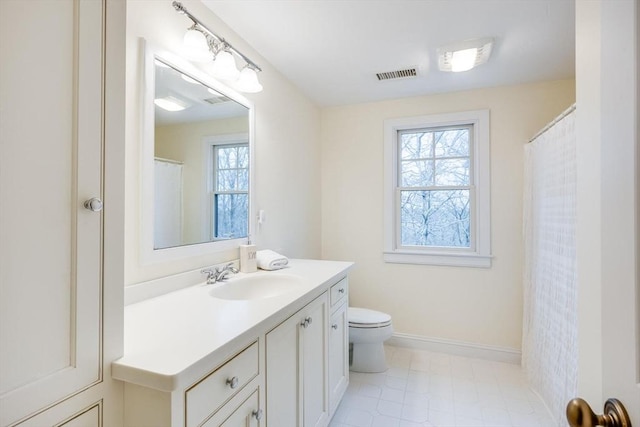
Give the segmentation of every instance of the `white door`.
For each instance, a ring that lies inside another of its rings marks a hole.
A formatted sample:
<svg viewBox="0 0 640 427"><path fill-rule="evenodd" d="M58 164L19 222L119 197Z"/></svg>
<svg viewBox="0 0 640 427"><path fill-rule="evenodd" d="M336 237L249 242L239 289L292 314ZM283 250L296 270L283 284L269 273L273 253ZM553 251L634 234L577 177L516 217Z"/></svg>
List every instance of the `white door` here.
<svg viewBox="0 0 640 427"><path fill-rule="evenodd" d="M638 106L638 40L639 6L636 0L598 0L586 2L578 0L576 4L576 124L578 147L578 224L577 228L578 258L579 379L578 394L587 401L596 414L603 414L604 400L616 397L625 405L634 426L640 426L640 315L639 252L640 216L638 126L640 122Z"/></svg>
<svg viewBox="0 0 640 427"><path fill-rule="evenodd" d="M92 198L102 198L104 119L104 42L106 2L78 0L1 0L0 8L0 183L0 426L12 425L21 420L38 418L40 425L52 425L52 420L42 418L41 412L60 402L66 407L70 398L103 381L102 348L103 293L102 212L85 209L84 202ZM94 419L102 395L81 401L90 408L72 421ZM54 421L64 421L69 416L58 412Z"/></svg>

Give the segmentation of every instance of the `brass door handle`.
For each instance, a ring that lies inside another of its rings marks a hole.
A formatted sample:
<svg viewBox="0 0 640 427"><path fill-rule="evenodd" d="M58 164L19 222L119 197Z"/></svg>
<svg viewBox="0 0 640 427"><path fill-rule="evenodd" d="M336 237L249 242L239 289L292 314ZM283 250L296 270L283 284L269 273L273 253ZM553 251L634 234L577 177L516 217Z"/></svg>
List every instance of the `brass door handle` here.
<svg viewBox="0 0 640 427"><path fill-rule="evenodd" d="M580 398L575 398L568 403L566 411L567 419L571 427L593 427L597 426L608 427L631 427L631 421L622 403L616 399L609 399L605 402L604 409L604 414L600 415L596 415L586 401Z"/></svg>

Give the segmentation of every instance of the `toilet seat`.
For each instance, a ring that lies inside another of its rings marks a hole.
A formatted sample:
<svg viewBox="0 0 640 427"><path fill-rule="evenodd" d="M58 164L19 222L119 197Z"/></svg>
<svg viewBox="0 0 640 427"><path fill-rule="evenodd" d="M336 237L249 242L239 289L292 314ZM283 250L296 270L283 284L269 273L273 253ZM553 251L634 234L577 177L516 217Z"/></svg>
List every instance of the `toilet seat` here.
<svg viewBox="0 0 640 427"><path fill-rule="evenodd" d="M348 315L349 327L365 329L372 328L379 328L386 327L391 325L391 315L373 310L354 307L348 307Z"/></svg>

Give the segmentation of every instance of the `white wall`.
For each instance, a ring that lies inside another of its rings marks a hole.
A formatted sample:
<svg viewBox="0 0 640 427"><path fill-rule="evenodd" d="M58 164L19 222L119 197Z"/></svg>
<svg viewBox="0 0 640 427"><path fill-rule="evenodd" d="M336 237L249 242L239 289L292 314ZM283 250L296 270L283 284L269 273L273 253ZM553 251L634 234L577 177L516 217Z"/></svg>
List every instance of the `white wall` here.
<svg viewBox="0 0 640 427"><path fill-rule="evenodd" d="M320 253L320 179L319 110L199 1L182 1L192 14L261 66L263 72L259 75L265 91L245 96L255 104L255 172L256 208L266 210L267 221L254 237L258 246L278 250L291 257L319 258ZM237 249L216 255L198 256L175 261L144 265L140 261L139 243L141 231L140 198L141 173L140 80L142 65L139 37L143 37L150 43L164 50L179 54L184 33L191 24L189 19L175 12L169 0L128 0L127 5L127 40L126 195L126 249L125 281L128 285L237 258Z"/></svg>
<svg viewBox="0 0 640 427"><path fill-rule="evenodd" d="M522 310L522 267L523 253L522 228L523 146L538 130L575 101L575 85L573 80L568 80L452 93L332 108L322 110L322 258L356 261L350 281L351 304L385 311L392 316L396 332L424 337L452 340L520 350L521 344ZM394 118L486 108L491 111L491 179L492 243L493 267L487 269L391 264L382 262L383 235L383 120Z"/></svg>
<svg viewBox="0 0 640 427"><path fill-rule="evenodd" d="M576 70L577 108L576 112L578 197L577 202L578 220L576 234L578 246L578 329L579 333L578 394L590 403L596 413L601 413L604 400L613 397L620 399L626 406L634 426L640 424L640 365L640 325L639 224L640 194L638 190L640 155L638 135L639 113L638 100L640 88L638 79L640 7L635 0L606 1L576 1Z"/></svg>

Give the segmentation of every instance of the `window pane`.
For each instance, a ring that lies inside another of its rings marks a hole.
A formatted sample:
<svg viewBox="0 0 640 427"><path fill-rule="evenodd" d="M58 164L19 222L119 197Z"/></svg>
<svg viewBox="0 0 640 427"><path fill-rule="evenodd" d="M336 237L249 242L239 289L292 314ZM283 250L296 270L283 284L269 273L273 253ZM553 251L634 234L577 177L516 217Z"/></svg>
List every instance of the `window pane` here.
<svg viewBox="0 0 640 427"><path fill-rule="evenodd" d="M248 167L248 146L230 146L226 147L217 147L217 169L246 168Z"/></svg>
<svg viewBox="0 0 640 427"><path fill-rule="evenodd" d="M469 185L469 158L463 158L461 159L437 159L435 163L436 165L436 170L435 185Z"/></svg>
<svg viewBox="0 0 640 427"><path fill-rule="evenodd" d="M410 160L403 160L401 164L402 169L401 174L401 186L405 187L433 185L434 173L432 160L420 160L416 161Z"/></svg>
<svg viewBox="0 0 640 427"><path fill-rule="evenodd" d="M400 155L401 159L416 159L433 158L433 134L430 132L414 132L410 133L400 133Z"/></svg>
<svg viewBox="0 0 640 427"><path fill-rule="evenodd" d="M469 156L469 128L464 128L462 129L453 129L434 132L435 148L435 157L465 157Z"/></svg>
<svg viewBox="0 0 640 427"><path fill-rule="evenodd" d="M231 169L229 170L218 170L216 182L216 191L248 191L248 169Z"/></svg>
<svg viewBox="0 0 640 427"><path fill-rule="evenodd" d="M247 236L248 198L248 194L217 194L214 199L215 225L215 237L228 239L244 237Z"/></svg>
<svg viewBox="0 0 640 427"><path fill-rule="evenodd" d="M401 192L400 229L402 246L468 247L470 247L470 205L469 190L447 190L417 191L407 190Z"/></svg>

